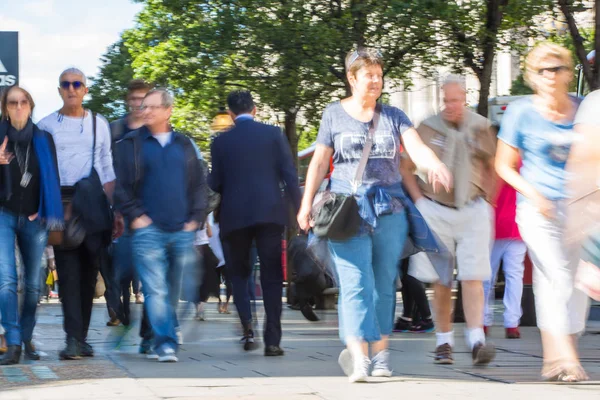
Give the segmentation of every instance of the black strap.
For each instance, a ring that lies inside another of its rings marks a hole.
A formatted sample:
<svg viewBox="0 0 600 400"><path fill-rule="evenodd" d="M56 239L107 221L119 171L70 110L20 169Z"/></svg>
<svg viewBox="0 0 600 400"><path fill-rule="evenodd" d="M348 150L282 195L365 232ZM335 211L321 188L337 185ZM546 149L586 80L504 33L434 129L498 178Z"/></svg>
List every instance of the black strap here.
<svg viewBox="0 0 600 400"><path fill-rule="evenodd" d="M92 158L92 165L90 173L91 176L95 163L95 158L96 138L96 116L97 116L95 112L92 112L92 116L93 134L93 139Z"/></svg>
<svg viewBox="0 0 600 400"><path fill-rule="evenodd" d="M371 121L368 133L364 146L360 161L356 171L355 177L353 185L355 192L362 182L363 177L365 168L372 149L374 135L377 128L380 116L381 111L381 107L380 103L376 103L376 106L374 112L373 117Z"/></svg>

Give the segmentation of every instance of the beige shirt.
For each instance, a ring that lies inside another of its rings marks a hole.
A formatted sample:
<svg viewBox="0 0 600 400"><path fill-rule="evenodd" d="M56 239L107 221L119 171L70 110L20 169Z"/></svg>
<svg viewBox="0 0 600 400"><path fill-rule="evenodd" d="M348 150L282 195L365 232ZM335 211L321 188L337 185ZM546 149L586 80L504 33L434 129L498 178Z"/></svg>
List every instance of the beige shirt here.
<svg viewBox="0 0 600 400"><path fill-rule="evenodd" d="M454 188L448 193L444 190L434 194L433 187L427 181L426 175L416 174L422 179L416 179L424 195L432 200L451 207L461 207L481 196L489 200L493 194L495 178L492 162L496 148L496 137L487 119L469 110L465 110L465 117L463 123L458 127L452 125L443 120L441 113L430 117L421 123L417 130L424 143L433 150L437 157L445 163L454 177Z"/></svg>

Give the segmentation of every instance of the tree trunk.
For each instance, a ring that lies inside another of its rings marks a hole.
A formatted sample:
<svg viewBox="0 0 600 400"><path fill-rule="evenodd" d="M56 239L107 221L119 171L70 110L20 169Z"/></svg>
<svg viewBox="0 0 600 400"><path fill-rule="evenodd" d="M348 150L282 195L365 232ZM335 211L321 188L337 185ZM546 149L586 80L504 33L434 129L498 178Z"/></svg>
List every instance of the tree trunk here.
<svg viewBox="0 0 600 400"><path fill-rule="evenodd" d="M484 63L481 76L479 78L480 87L478 104L477 109L477 113L487 118L488 116L488 100L490 92L490 88L492 79L493 66L494 58L494 51L491 55L484 59Z"/></svg>
<svg viewBox="0 0 600 400"><path fill-rule="evenodd" d="M285 134L288 140L294 162L296 169L298 166L298 156L297 158L298 149L297 124L296 126L297 111L293 110L286 110L284 118L284 128Z"/></svg>
<svg viewBox="0 0 600 400"><path fill-rule="evenodd" d="M572 36L577 56L582 66L583 75L591 90L596 89L596 84L591 66L587 59L586 51L583 45L583 39L580 34L570 7L570 0L558 0L558 4L561 11L565 17L571 36ZM596 24L598 24L598 17L596 14ZM598 32L596 29L596 37L598 36ZM598 38L595 45L598 45ZM598 1L596 1L596 6L598 5Z"/></svg>
<svg viewBox="0 0 600 400"><path fill-rule="evenodd" d="M297 114L297 110L286 110L284 118L284 127L286 136L290 147L296 170L298 170L298 141L296 120ZM295 297L291 288L293 280L294 270L294 266L291 257L289 257L289 252L287 252L287 285L286 296L289 304L295 304ZM293 210L294 207L289 207L289 220L286 233L286 240L288 244L291 239L297 235L298 231L296 221L296 210Z"/></svg>
<svg viewBox="0 0 600 400"><path fill-rule="evenodd" d="M508 4L508 0L488 0L486 22L486 35L482 40L483 62L480 69L474 71L479 79L480 85L479 100L477 110L479 114L487 118L488 114L488 100L489 96L493 70L493 66L497 44L498 33L502 22L504 9Z"/></svg>

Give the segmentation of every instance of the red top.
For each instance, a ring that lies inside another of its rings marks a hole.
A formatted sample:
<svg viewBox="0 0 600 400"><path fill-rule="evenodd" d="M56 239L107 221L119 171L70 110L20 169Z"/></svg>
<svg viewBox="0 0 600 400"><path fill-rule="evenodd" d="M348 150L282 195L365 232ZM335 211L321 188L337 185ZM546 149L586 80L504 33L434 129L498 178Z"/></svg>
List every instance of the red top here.
<svg viewBox="0 0 600 400"><path fill-rule="evenodd" d="M516 239L521 240L521 238L516 221L516 199L517 195L516 190L498 177L498 188L496 202L496 210L495 217L496 221L495 234L496 239Z"/></svg>

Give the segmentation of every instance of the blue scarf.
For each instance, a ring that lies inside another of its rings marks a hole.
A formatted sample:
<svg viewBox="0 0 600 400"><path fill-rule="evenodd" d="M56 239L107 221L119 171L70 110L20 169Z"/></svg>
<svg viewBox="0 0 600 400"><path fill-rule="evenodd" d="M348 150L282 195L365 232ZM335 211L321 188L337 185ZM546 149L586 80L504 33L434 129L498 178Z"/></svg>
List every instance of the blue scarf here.
<svg viewBox="0 0 600 400"><path fill-rule="evenodd" d="M60 191L60 183L56 163L56 154L51 148L47 134L39 129L30 119L27 126L23 129L33 133L32 138L34 150L38 159L40 176L40 197L38 213L38 217L46 226L50 230L62 230L64 226L64 217ZM9 199L12 194L11 178L7 165L0 169L0 198ZM14 133L14 129L8 121L5 120L0 122L0 144L9 134L9 130Z"/></svg>
<svg viewBox="0 0 600 400"><path fill-rule="evenodd" d="M34 132L33 141L34 149L38 158L40 173L40 198L38 214L40 219L44 222L49 230L62 230L64 226L64 217L60 191L60 184L55 162L56 155L52 153L48 139L45 133L34 126Z"/></svg>

